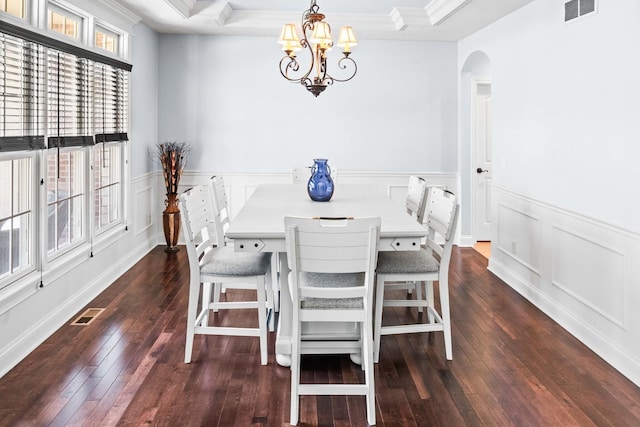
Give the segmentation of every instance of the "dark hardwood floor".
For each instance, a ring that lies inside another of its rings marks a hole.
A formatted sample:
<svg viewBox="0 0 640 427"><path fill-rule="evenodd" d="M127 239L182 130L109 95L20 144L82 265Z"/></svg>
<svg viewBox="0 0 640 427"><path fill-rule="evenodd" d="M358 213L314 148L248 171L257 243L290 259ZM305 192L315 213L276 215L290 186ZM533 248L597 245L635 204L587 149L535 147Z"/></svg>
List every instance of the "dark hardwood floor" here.
<svg viewBox="0 0 640 427"><path fill-rule="evenodd" d="M196 336L193 363L183 364L188 274L186 251L168 255L158 246L87 307L106 308L89 326L64 326L0 380L0 426L124 425L209 426L289 425L289 369L277 365L273 356L274 334L269 336L270 358L268 366L260 366L258 338ZM610 366L485 269L487 260L472 248L454 248L450 276L453 324L454 361L445 361L442 333L383 336L380 363L375 366L378 426L640 426L640 389ZM304 396L301 401L300 425L366 426L364 397L326 397ZM362 377L362 371L345 356L305 357L302 371L307 380L354 381ZM257 316L237 311L216 316L216 322L241 321L257 324ZM408 308L385 309L385 325L414 314Z"/></svg>

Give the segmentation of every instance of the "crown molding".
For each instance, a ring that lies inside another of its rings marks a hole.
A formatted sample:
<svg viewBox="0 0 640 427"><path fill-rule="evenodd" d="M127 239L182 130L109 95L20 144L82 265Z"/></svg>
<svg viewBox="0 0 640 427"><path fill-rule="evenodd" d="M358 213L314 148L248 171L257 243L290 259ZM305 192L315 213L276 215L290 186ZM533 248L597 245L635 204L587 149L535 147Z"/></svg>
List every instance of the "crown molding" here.
<svg viewBox="0 0 640 427"><path fill-rule="evenodd" d="M397 31L403 31L410 26L430 26L431 22L425 8L394 8L391 12L389 16L392 21L394 26Z"/></svg>
<svg viewBox="0 0 640 427"><path fill-rule="evenodd" d="M426 12L430 19L432 25L437 25L441 23L446 19L452 15L466 4L472 0L432 0L425 8Z"/></svg>
<svg viewBox="0 0 640 427"><path fill-rule="evenodd" d="M189 18L191 15L194 8L196 4L196 0L163 0L184 18Z"/></svg>
<svg viewBox="0 0 640 427"><path fill-rule="evenodd" d="M132 32L132 27L137 23L141 21L141 17L136 14L132 11L114 0L90 0L87 2L100 8L100 12L93 10L92 13L102 19L108 22L124 29L128 32ZM82 3L82 7L86 9L86 5L87 1L86 0ZM118 21L114 23L114 19Z"/></svg>

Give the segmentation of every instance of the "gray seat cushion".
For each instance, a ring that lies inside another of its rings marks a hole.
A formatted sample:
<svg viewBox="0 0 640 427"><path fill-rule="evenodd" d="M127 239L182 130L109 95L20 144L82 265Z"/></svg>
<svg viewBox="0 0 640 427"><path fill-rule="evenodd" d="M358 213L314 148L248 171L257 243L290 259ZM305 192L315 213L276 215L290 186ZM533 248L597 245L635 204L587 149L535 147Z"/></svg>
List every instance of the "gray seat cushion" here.
<svg viewBox="0 0 640 427"><path fill-rule="evenodd" d="M300 286L313 287L334 288L364 286L365 273L318 273L302 272L300 279ZM334 299L312 298L305 298L301 303L301 309L363 309L363 302L362 298L338 298Z"/></svg>
<svg viewBox="0 0 640 427"><path fill-rule="evenodd" d="M384 251L379 253L376 274L392 274L415 273L421 274L424 273L437 272L439 267L439 261L433 257L431 250L422 249L418 251L396 251L398 252Z"/></svg>
<svg viewBox="0 0 640 427"><path fill-rule="evenodd" d="M202 274L226 276L256 276L266 274L270 265L271 253L245 253L235 252L233 247L225 246L224 247L214 248L203 256L200 262Z"/></svg>

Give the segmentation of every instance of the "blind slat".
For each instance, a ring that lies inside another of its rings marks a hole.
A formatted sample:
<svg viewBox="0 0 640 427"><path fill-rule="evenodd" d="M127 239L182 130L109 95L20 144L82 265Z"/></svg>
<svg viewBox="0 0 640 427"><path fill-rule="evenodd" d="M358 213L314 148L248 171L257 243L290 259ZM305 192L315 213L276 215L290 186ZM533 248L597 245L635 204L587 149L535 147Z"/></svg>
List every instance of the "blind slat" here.
<svg viewBox="0 0 640 427"><path fill-rule="evenodd" d="M0 150L5 151L17 149L42 149L46 140L49 147L63 147L89 145L99 142L128 141L128 72L114 64L95 61L68 51L54 49L6 33L3 29L0 33L0 57L3 61L0 66ZM28 142L36 139L38 143Z"/></svg>
<svg viewBox="0 0 640 427"><path fill-rule="evenodd" d="M2 33L0 33L0 101L2 114L0 116L0 152L42 149L44 145L44 129L45 119L44 115L45 85L45 55L44 48L31 42Z"/></svg>

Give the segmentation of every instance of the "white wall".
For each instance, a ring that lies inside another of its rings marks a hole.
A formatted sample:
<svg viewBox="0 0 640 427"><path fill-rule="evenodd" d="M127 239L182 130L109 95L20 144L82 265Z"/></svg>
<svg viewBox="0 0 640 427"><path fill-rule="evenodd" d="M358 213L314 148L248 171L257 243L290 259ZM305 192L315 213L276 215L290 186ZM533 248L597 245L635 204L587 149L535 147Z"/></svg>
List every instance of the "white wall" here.
<svg viewBox="0 0 640 427"><path fill-rule="evenodd" d="M459 43L458 66L462 67L474 52L483 51L489 58L492 84L494 168L492 253L489 268L633 381L640 385L640 319L636 308L640 303L640 202L636 196L640 173L636 161L640 154L640 103L640 51L636 43L640 38L640 3L636 0L600 1L598 13L567 24L563 23L563 3L555 0L537 0ZM462 141L462 158L472 155ZM465 84L465 73L460 69L460 84Z"/></svg>
<svg viewBox="0 0 640 427"><path fill-rule="evenodd" d="M456 44L450 43L363 41L352 54L358 65L358 73L352 81L334 84L316 98L301 86L286 81L277 70L281 52L274 38L161 35L159 45L159 139L163 141L186 141L194 146L188 169L198 171L288 171L294 166L309 165L314 157L327 157L330 164L341 169L452 172L457 170L457 133ZM330 52L334 59L339 52Z"/></svg>
<svg viewBox="0 0 640 427"><path fill-rule="evenodd" d="M131 88L131 132L129 136L132 143L132 176L136 177L157 169L149 155L149 147L153 147L158 142L158 35L143 23L137 23L133 29L132 62L133 66L130 80Z"/></svg>
<svg viewBox="0 0 640 427"><path fill-rule="evenodd" d="M640 113L640 51L637 44L640 39L640 3L636 0L600 1L598 14L567 24L563 23L563 3L556 0L538 0L459 43L459 65L475 50L484 51L491 60L494 115L494 182L512 190L576 212L636 231L640 231L640 199L633 196L636 183L640 182L640 170L636 162L639 157Z"/></svg>

